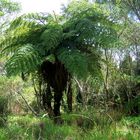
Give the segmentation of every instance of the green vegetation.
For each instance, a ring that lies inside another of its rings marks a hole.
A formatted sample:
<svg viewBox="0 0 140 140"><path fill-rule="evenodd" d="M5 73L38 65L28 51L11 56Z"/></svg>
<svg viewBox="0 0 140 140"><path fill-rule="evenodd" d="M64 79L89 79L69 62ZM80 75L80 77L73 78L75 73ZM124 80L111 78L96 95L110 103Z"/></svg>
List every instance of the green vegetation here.
<svg viewBox="0 0 140 140"><path fill-rule="evenodd" d="M53 14L37 13L33 13L16 16L16 12L20 11L20 4L6 0L0 0L0 51L0 140L78 140L139 140L140 138L140 72L140 13L139 0L126 0L122 1L118 0L97 0L93 2L87 0L71 1L67 6L62 8L62 13L58 15L54 12ZM14 17L14 20L11 19L10 16Z"/></svg>
<svg viewBox="0 0 140 140"><path fill-rule="evenodd" d="M139 140L140 135L139 132L139 124L140 118L131 117L131 118L127 117L122 119L121 121L115 122L111 122L107 116L103 115L97 117L95 112L94 111L95 114L92 120L93 122L90 121L89 118L85 118L85 116L72 114L70 115L66 114L62 116L63 124L59 125L52 122L52 120L45 118L38 118L30 116L9 116L8 119L8 123L6 127L0 128L0 134L1 132L0 139L3 140L8 140L6 139L15 140L13 139L22 140L28 139L31 140L36 140L40 139L55 140L55 139L60 140L70 140L82 140L87 140L85 139L92 140L99 140L97 139L106 140L118 140L122 139L129 140ZM104 120L98 120L102 118Z"/></svg>

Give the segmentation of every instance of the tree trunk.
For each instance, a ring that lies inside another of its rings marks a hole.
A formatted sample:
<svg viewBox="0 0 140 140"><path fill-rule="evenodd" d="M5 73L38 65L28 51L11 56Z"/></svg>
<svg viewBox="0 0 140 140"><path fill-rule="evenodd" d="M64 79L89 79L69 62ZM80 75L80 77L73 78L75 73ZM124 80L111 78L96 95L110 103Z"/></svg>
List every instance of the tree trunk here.
<svg viewBox="0 0 140 140"><path fill-rule="evenodd" d="M52 97L50 87L53 89L54 93L54 105L53 112L55 117L60 116L60 108L62 97L63 91L66 89L68 81L69 81L68 75L69 75L63 64L56 58L56 61L52 63L53 62L45 61L43 62L41 66L41 70L42 76L44 80L49 87L50 88L47 88L48 90L45 95L48 95L43 97L46 103L49 110L48 111L50 112L48 112L51 116L52 112L51 101ZM72 104L71 97L69 98L70 100L70 104ZM69 105L70 109L71 111L72 109L71 105L70 107ZM71 94L70 90L69 88L69 94Z"/></svg>
<svg viewBox="0 0 140 140"><path fill-rule="evenodd" d="M62 97L62 92L55 92L54 95L54 115L56 116L60 116L60 108L61 102L60 104Z"/></svg>

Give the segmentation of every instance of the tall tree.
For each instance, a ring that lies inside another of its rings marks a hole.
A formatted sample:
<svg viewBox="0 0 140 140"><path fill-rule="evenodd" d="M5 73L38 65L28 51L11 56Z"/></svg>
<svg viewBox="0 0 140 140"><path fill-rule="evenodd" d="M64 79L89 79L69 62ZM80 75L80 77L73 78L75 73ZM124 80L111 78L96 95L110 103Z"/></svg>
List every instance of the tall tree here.
<svg viewBox="0 0 140 140"><path fill-rule="evenodd" d="M0 42L1 49L1 53L10 55L5 66L8 76L22 74L23 78L25 74L29 73L36 74L40 80L43 84L44 88L44 93L42 94L44 102L44 106L48 111L50 116L54 115L56 116L60 115L60 102L62 98L62 94L70 82L72 76L79 78L85 78L90 75L101 77L100 64L100 49L104 47L111 47L113 43L115 43L117 39L116 26L100 8L83 0L84 1L71 2L68 6L64 11L62 16L53 15L37 14L33 14L23 15L16 19L12 22L9 28L6 32L5 38ZM52 109L51 101L52 97L52 92L54 92L54 109ZM71 94L71 90L70 87L67 94ZM70 111L72 109L70 105L69 107ZM71 97L69 100L71 101Z"/></svg>

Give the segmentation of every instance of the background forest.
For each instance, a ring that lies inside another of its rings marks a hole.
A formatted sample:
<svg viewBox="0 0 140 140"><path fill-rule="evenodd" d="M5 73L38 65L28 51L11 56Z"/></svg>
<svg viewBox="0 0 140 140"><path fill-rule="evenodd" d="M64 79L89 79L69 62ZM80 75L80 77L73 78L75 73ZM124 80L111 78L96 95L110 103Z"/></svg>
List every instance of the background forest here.
<svg viewBox="0 0 140 140"><path fill-rule="evenodd" d="M20 140L95 140L139 140L140 138L140 56L140 0L95 0L91 1L85 0L73 0L66 6L62 6L61 14L51 13L34 13L19 15L21 8L20 3L7 0L0 0L0 91L0 140L11 140L15 139Z"/></svg>

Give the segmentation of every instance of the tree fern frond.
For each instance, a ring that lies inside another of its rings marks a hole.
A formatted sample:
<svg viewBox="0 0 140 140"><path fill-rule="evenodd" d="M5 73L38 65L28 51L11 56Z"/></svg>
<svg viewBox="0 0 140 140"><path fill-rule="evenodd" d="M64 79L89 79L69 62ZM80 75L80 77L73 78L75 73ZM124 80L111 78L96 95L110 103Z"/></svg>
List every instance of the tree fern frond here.
<svg viewBox="0 0 140 140"><path fill-rule="evenodd" d="M73 1L68 7L65 16L66 17L68 21L65 24L66 28L67 28L70 30L75 30L77 33L77 39L75 39L79 42L82 42L86 44L88 44L92 46L96 44L97 45L101 47L109 47L114 43L116 43L117 39L117 34L115 29L117 25L110 20L109 17L106 13L106 11L101 11L101 10L98 5L89 3L86 1Z"/></svg>
<svg viewBox="0 0 140 140"><path fill-rule="evenodd" d="M101 63L100 65L101 59L99 55L99 51L98 53L96 49L95 51L95 49L90 51L90 54L85 53L87 52L82 52L78 50L74 49L62 48L64 49L60 49L58 53L58 59L63 63L70 73L78 77L79 78L85 78L89 75L93 75L92 76L100 79L101 80L102 80Z"/></svg>
<svg viewBox="0 0 140 140"><path fill-rule="evenodd" d="M25 40L25 38L24 40L25 35L20 35L22 36L10 36L5 38L0 44L1 48L0 47L1 53L1 55L5 55L13 52L13 53L19 48L20 44L23 44Z"/></svg>
<svg viewBox="0 0 140 140"><path fill-rule="evenodd" d="M22 72L24 73L29 72L29 73L37 69L38 66L41 62L41 58L37 51L36 52L32 45L29 44L19 49L7 62L5 66L5 68L7 72L7 74L8 76L20 74Z"/></svg>
<svg viewBox="0 0 140 140"><path fill-rule="evenodd" d="M95 35L96 29L94 23L88 19L83 19L81 20L77 23L77 24L75 28L78 33L79 31L79 35L77 39L79 43L80 42L82 42L80 41L84 42L88 40L93 40Z"/></svg>
<svg viewBox="0 0 140 140"><path fill-rule="evenodd" d="M36 28L32 29L32 30L27 27L19 27L17 28L12 31L8 32L4 38L4 39L1 40L0 44L1 48L0 46L1 55L2 54L14 53L19 47L21 47L26 44L33 44L37 45L39 43L40 45L40 39L39 37L45 29L43 28L45 27L40 28Z"/></svg>
<svg viewBox="0 0 140 140"><path fill-rule="evenodd" d="M60 25L56 24L55 24L50 26L42 33L41 38L42 42L43 40L43 46L45 46L45 50L47 51L52 50L58 46L62 39L62 33L63 35L62 28Z"/></svg>
<svg viewBox="0 0 140 140"><path fill-rule="evenodd" d="M63 48L59 50L58 54L58 58L65 66L70 73L73 74L79 78L86 78L86 77L88 73L88 60L86 56L87 55L82 54L79 50L73 49L75 50L65 49L67 48Z"/></svg>
<svg viewBox="0 0 140 140"><path fill-rule="evenodd" d="M47 20L47 15L46 17L42 15L44 14L42 13L43 14L39 13L29 13L31 14L26 14L22 15L11 22L10 27L8 30L14 30L14 29L19 27L19 26L31 28L35 28L40 27L45 24L46 24Z"/></svg>

